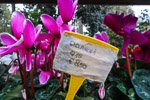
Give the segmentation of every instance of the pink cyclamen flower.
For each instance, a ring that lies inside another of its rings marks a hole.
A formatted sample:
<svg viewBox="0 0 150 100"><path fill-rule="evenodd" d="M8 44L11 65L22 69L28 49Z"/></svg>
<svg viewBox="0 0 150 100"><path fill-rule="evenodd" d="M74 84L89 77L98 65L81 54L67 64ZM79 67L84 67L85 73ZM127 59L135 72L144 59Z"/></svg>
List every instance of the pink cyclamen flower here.
<svg viewBox="0 0 150 100"><path fill-rule="evenodd" d="M50 72L42 71L41 72L39 76L39 79L40 85L45 84L46 84L50 77L51 73ZM53 72L53 77L55 75L56 71L54 69ZM60 77L60 73L57 73L57 76Z"/></svg>
<svg viewBox="0 0 150 100"><path fill-rule="evenodd" d="M78 3L78 0L74 0L74 3L73 0L58 0L57 3L58 1L58 6L60 14L64 23L68 23L71 19L72 21L72 19L74 15L75 10Z"/></svg>
<svg viewBox="0 0 150 100"><path fill-rule="evenodd" d="M10 69L7 71L11 74L16 75L17 70L19 70L19 65L12 65Z"/></svg>
<svg viewBox="0 0 150 100"><path fill-rule="evenodd" d="M8 33L1 33L0 36L0 38L2 42L2 44L6 45L1 47L0 48L0 55L6 54L12 52L13 52L21 48L23 48L23 45L22 44L24 40L23 39L23 35L21 35L21 38L19 40L13 36Z"/></svg>
<svg viewBox="0 0 150 100"><path fill-rule="evenodd" d="M123 46L122 48L122 52L121 52L123 56L125 50L129 44L137 45L141 45L141 44L145 43L145 38L143 34L140 33L142 32L134 31L132 30L136 28L136 23L138 19L138 18L133 16L130 14L126 16L124 16L123 12L120 16L117 12L116 14L106 14L105 18L104 19L104 24L108 26L111 29L117 34L123 36L124 40Z"/></svg>
<svg viewBox="0 0 150 100"><path fill-rule="evenodd" d="M26 69L28 72L31 68L31 53L30 49L33 44L38 36L41 30L42 26L40 25L38 25L35 29L31 21L27 19L24 19L24 15L20 12L16 11L18 12L15 12L11 20L12 25L13 25L13 29L16 35L16 37L13 36L7 33L2 33L0 34L0 38L2 42L5 46L1 47L0 48L0 55L5 54L16 51L18 50L20 55L21 61L22 64L26 56ZM19 18L20 20L19 25L23 25L22 26L18 26L18 25L19 24L15 24L13 23L17 23L17 22L14 21L19 21L19 20L16 19ZM15 27L20 27L19 29ZM23 32L23 35L20 34Z"/></svg>
<svg viewBox="0 0 150 100"><path fill-rule="evenodd" d="M50 77L50 72L48 72L42 71L39 76L40 85L41 84L46 84Z"/></svg>
<svg viewBox="0 0 150 100"><path fill-rule="evenodd" d="M25 17L22 13L18 11L14 11L11 17L11 24L14 35L16 38L20 38L21 37L21 33L23 33L23 25L25 18Z"/></svg>
<svg viewBox="0 0 150 100"><path fill-rule="evenodd" d="M66 24L64 24L61 18L61 16L58 16L58 19L57 17L56 21L50 16L46 14L42 14L41 17L41 19L45 27L49 32L48 35L49 33L49 37L46 38L49 39L50 42L52 39L55 39L55 47L57 47L62 34L64 31L65 30L71 31L75 29L73 29L71 30L70 26ZM40 40L39 38L41 37L37 38ZM42 35L41 33L40 35Z"/></svg>
<svg viewBox="0 0 150 100"><path fill-rule="evenodd" d="M42 14L41 17L41 19L46 29L49 30L50 37L49 38L50 40L55 38L55 45L57 46L59 42L61 36L58 25L54 19L50 16L46 14Z"/></svg>
<svg viewBox="0 0 150 100"><path fill-rule="evenodd" d="M34 26L31 21L27 19L28 20L25 20L23 27L23 32L24 40L23 44L25 49L26 57L25 55L26 59L26 71L30 71L31 67L31 53L30 49L36 40L41 31L42 27L42 25L38 25L35 29Z"/></svg>
<svg viewBox="0 0 150 100"><path fill-rule="evenodd" d="M98 92L100 99L104 99L105 95L105 90L104 86L100 86L98 90Z"/></svg>
<svg viewBox="0 0 150 100"><path fill-rule="evenodd" d="M146 42L133 50L133 53L135 57L135 59L143 60L147 62L150 62L150 51L149 53L150 49L150 30L149 30L144 33L144 34Z"/></svg>
<svg viewBox="0 0 150 100"><path fill-rule="evenodd" d="M26 100L27 99L26 90L24 88L22 91L21 89L22 97Z"/></svg>
<svg viewBox="0 0 150 100"><path fill-rule="evenodd" d="M107 34L106 32L100 32L102 33L98 32L94 34L94 38L98 39L107 43L108 43L108 39Z"/></svg>

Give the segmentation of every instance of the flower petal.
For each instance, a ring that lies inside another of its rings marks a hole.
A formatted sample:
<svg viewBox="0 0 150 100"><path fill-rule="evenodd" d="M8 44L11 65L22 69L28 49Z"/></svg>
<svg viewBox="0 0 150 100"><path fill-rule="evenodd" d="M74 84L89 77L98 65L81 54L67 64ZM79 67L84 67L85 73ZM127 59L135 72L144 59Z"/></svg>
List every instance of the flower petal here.
<svg viewBox="0 0 150 100"><path fill-rule="evenodd" d="M41 17L41 19L46 29L50 31L52 33L59 33L58 27L56 21L50 16L46 14L42 14Z"/></svg>
<svg viewBox="0 0 150 100"><path fill-rule="evenodd" d="M73 6L73 10L71 19L70 19L71 21L74 16L75 11L78 3L78 0L74 0Z"/></svg>
<svg viewBox="0 0 150 100"><path fill-rule="evenodd" d="M10 69L7 71L11 74L16 75L16 73L19 68L19 66L17 65L12 65Z"/></svg>
<svg viewBox="0 0 150 100"><path fill-rule="evenodd" d="M21 12L17 11L13 12L13 13L11 17L11 24L14 35L16 38L20 38L21 36L22 31L23 33L23 25L25 18L25 17Z"/></svg>
<svg viewBox="0 0 150 100"><path fill-rule="evenodd" d="M35 28L36 33L40 33L42 28L42 25L40 24L38 24Z"/></svg>
<svg viewBox="0 0 150 100"><path fill-rule="evenodd" d="M146 41L145 37L141 32L137 31L133 31L131 34L130 39L130 43L134 45L141 45L145 43L146 42L145 39Z"/></svg>
<svg viewBox="0 0 150 100"><path fill-rule="evenodd" d="M69 22L71 19L73 15L72 16L73 12L73 0L58 0L58 5L59 11L63 21L65 22Z"/></svg>
<svg viewBox="0 0 150 100"><path fill-rule="evenodd" d="M41 41L41 43L39 47L41 50L47 50L48 49L49 43L48 43L45 41Z"/></svg>
<svg viewBox="0 0 150 100"><path fill-rule="evenodd" d="M114 31L116 33L118 33L121 27L121 17L120 19L119 15L113 14L106 14L104 18L104 24Z"/></svg>
<svg viewBox="0 0 150 100"><path fill-rule="evenodd" d="M5 65L9 65L12 60L11 57L13 55L8 54L6 55L5 55L0 58L0 62L4 63Z"/></svg>
<svg viewBox="0 0 150 100"><path fill-rule="evenodd" d="M41 84L46 84L50 77L50 73L48 72L42 71L39 76L40 85Z"/></svg>
<svg viewBox="0 0 150 100"><path fill-rule="evenodd" d="M4 45L11 45L17 42L19 40L15 38L15 37L8 33L1 33L0 36L1 40Z"/></svg>
<svg viewBox="0 0 150 100"><path fill-rule="evenodd" d="M70 29L69 25L68 25L64 23L61 25L60 31L61 35L62 35L64 31L70 31Z"/></svg>
<svg viewBox="0 0 150 100"><path fill-rule="evenodd" d="M63 23L63 21L60 15L59 15L56 20L57 26L58 24L58 29L60 29L60 28Z"/></svg>
<svg viewBox="0 0 150 100"><path fill-rule="evenodd" d="M100 32L102 33L98 32L94 35L94 38L101 40L107 43L108 43L108 38L106 32Z"/></svg>
<svg viewBox="0 0 150 100"><path fill-rule="evenodd" d="M130 42L130 38L126 37L124 37L124 41L123 46L121 50L121 54L123 55L125 50L128 46L128 45Z"/></svg>
<svg viewBox="0 0 150 100"><path fill-rule="evenodd" d="M17 53L15 52L13 52L11 57L10 57L14 62L17 58Z"/></svg>
<svg viewBox="0 0 150 100"><path fill-rule="evenodd" d="M23 41L23 36L21 34L21 37L17 42L12 45L7 46L3 47L0 47L0 55L6 54L12 52L13 52L21 48L23 48L23 45L22 44L24 40Z"/></svg>
<svg viewBox="0 0 150 100"><path fill-rule="evenodd" d="M48 33L40 33L36 40L37 41L41 41L47 39L52 39L53 37L53 35Z"/></svg>
<svg viewBox="0 0 150 100"><path fill-rule="evenodd" d="M31 48L31 47L33 44L35 40L36 34L34 27L34 26L31 21L27 19L28 20L25 20L23 28L24 44L25 48Z"/></svg>
<svg viewBox="0 0 150 100"><path fill-rule="evenodd" d="M104 99L105 95L105 88L102 86L100 86L98 92L100 98L103 99Z"/></svg>
<svg viewBox="0 0 150 100"><path fill-rule="evenodd" d="M19 49L19 53L20 63L23 64L25 60L25 49L23 48L21 49Z"/></svg>
<svg viewBox="0 0 150 100"><path fill-rule="evenodd" d="M150 30L149 30L145 32L144 35L150 35Z"/></svg>
<svg viewBox="0 0 150 100"><path fill-rule="evenodd" d="M70 26L70 30L71 32L75 32L75 26Z"/></svg>
<svg viewBox="0 0 150 100"><path fill-rule="evenodd" d="M132 29L136 28L136 23L138 19L138 18L133 16L130 14L126 16L125 16L123 20L122 28L127 27L130 29Z"/></svg>
<svg viewBox="0 0 150 100"><path fill-rule="evenodd" d="M31 51L30 50L26 50L26 71L30 71L31 69Z"/></svg>

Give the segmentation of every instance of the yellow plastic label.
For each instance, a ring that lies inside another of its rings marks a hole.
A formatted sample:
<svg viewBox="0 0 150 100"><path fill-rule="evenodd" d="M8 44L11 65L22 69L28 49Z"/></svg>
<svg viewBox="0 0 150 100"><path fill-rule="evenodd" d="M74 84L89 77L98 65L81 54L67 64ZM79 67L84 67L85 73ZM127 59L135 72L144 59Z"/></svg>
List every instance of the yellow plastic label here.
<svg viewBox="0 0 150 100"><path fill-rule="evenodd" d="M71 74L71 78L69 88L68 94L66 98L66 100L73 100L74 96L84 80L87 79L99 82L103 82L104 83L111 69L114 62L117 58L118 48L115 47L109 44L99 40L95 39L91 37L76 33L72 32L65 31L62 36L59 43L55 57L54 62L53 68L57 70L65 72Z"/></svg>
<svg viewBox="0 0 150 100"><path fill-rule="evenodd" d="M68 94L67 95L65 100L73 100L74 97L76 93L82 84L84 82L85 78L72 75L71 76L69 86Z"/></svg>

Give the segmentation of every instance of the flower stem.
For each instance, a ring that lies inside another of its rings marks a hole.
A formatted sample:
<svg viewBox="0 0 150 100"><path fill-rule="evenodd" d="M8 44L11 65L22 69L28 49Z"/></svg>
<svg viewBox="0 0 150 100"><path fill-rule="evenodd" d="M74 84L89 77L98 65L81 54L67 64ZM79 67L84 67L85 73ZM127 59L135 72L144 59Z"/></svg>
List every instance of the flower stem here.
<svg viewBox="0 0 150 100"><path fill-rule="evenodd" d="M33 72L31 67L30 74L30 78L31 86L32 98L34 98L35 92L33 79Z"/></svg>
<svg viewBox="0 0 150 100"><path fill-rule="evenodd" d="M50 79L54 78L53 77L53 66L54 54L54 47L55 43L54 45L55 37L52 41L52 52L51 65L51 75Z"/></svg>
<svg viewBox="0 0 150 100"><path fill-rule="evenodd" d="M64 72L61 72L60 81L61 87L63 84L63 80Z"/></svg>
<svg viewBox="0 0 150 100"><path fill-rule="evenodd" d="M22 70L22 66L20 62L19 53L17 50L17 54L19 66L19 71L21 76L22 82L23 84L23 77Z"/></svg>
<svg viewBox="0 0 150 100"><path fill-rule="evenodd" d="M89 96L92 94L96 87L98 83L96 82L91 90L88 95Z"/></svg>
<svg viewBox="0 0 150 100"><path fill-rule="evenodd" d="M136 59L134 59L135 65L134 67L136 71L137 68L136 63Z"/></svg>
<svg viewBox="0 0 150 100"><path fill-rule="evenodd" d="M134 69L136 70L137 69L135 56L132 52L131 54L134 60Z"/></svg>
<svg viewBox="0 0 150 100"><path fill-rule="evenodd" d="M57 79L57 76L58 72L59 71L55 70L55 79Z"/></svg>
<svg viewBox="0 0 150 100"><path fill-rule="evenodd" d="M51 55L49 55L48 62L48 71L50 71L51 65ZM51 45L50 43L49 50L49 54L51 50Z"/></svg>
<svg viewBox="0 0 150 100"><path fill-rule="evenodd" d="M128 54L129 56L128 49L127 47L126 50L126 58L128 70L129 76L132 77L131 67L130 64Z"/></svg>
<svg viewBox="0 0 150 100"><path fill-rule="evenodd" d="M24 87L26 92L27 100L28 100L29 96L27 83L26 70L26 62L24 60L23 69L23 79Z"/></svg>
<svg viewBox="0 0 150 100"><path fill-rule="evenodd" d="M45 67L46 71L48 71L47 58L47 50L43 51L45 52Z"/></svg>
<svg viewBox="0 0 150 100"><path fill-rule="evenodd" d="M39 43L36 48L34 60L34 72L35 74L37 70L36 67L36 62L37 52L41 43Z"/></svg>

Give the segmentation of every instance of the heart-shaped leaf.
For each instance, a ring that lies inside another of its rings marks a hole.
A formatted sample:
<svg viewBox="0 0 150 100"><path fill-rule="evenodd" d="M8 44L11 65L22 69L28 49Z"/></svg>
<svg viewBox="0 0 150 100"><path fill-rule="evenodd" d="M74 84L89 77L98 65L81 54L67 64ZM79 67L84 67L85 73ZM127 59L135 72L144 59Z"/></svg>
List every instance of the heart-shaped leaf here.
<svg viewBox="0 0 150 100"><path fill-rule="evenodd" d="M6 92L5 93L5 95L3 95L3 96L0 100L11 100L14 98L21 98L22 96L21 91L21 87L23 86L19 85L15 86L15 88L10 87L10 85L2 91ZM18 100L22 100L23 99L19 99ZM13 100L17 100L18 99L16 99ZM8 87L9 87L9 88L8 89ZM6 91L6 89L7 89L7 90Z"/></svg>
<svg viewBox="0 0 150 100"><path fill-rule="evenodd" d="M132 83L136 91L136 92L141 99L146 100L150 100L150 77L149 79L150 75L150 71L142 69L141 69L134 71L134 73L131 82L132 80Z"/></svg>
<svg viewBox="0 0 150 100"><path fill-rule="evenodd" d="M56 92L57 90L60 86L59 80L51 80L48 85L47 85L45 89L40 89L36 91L35 96L36 100L47 100L51 99Z"/></svg>
<svg viewBox="0 0 150 100"><path fill-rule="evenodd" d="M67 93L60 92L58 93L54 96L52 100L63 100L65 99L62 99L66 97ZM88 97L90 96L86 97L80 97L76 95L74 98L74 100L94 100L94 98L92 97ZM60 99L57 99L58 98Z"/></svg>

